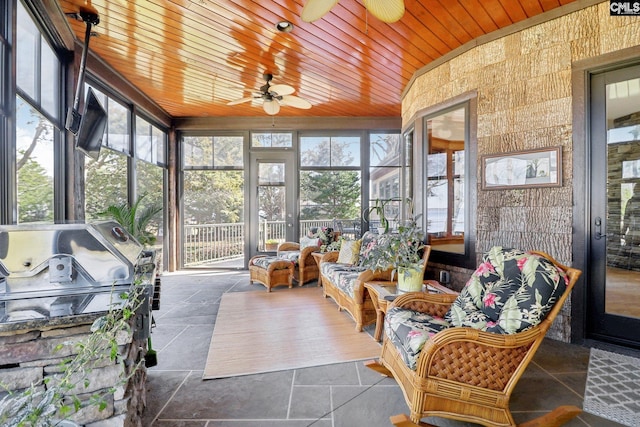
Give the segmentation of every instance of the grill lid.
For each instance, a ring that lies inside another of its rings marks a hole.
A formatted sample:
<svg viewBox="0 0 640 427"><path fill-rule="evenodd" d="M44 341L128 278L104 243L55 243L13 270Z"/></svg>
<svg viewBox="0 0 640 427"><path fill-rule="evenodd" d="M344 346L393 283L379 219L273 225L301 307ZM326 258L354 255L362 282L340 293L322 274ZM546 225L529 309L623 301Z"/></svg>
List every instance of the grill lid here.
<svg viewBox="0 0 640 427"><path fill-rule="evenodd" d="M0 274L6 276L7 287L10 292L14 283L27 280L33 282L38 275L46 274L49 283L70 283L78 280L81 274L85 283L94 286L133 283L135 265L143 247L123 228L115 220L86 224L44 224L9 226L0 226Z"/></svg>

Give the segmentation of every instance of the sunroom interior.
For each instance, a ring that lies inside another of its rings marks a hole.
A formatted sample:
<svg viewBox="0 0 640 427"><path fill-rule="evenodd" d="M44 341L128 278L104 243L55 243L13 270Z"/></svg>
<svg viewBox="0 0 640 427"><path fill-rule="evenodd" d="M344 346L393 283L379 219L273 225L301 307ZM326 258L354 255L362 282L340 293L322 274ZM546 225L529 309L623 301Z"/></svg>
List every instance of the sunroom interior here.
<svg viewBox="0 0 640 427"><path fill-rule="evenodd" d="M633 249L628 219L635 182L640 179L640 56L640 22L630 9L627 17L602 0L406 1L402 18L387 23L357 0L341 0L323 16L310 22L301 19L306 1L258 0L209 1L10 0L3 3L0 27L0 135L0 225L30 225L102 221L109 206L136 205L140 210L158 208L149 223L159 273L173 283L179 274L245 274L251 256L274 253L268 244L297 241L313 229L329 227L354 240L377 227L382 219L370 209L383 201L393 229L415 213L432 249L425 276L459 292L485 252L496 246L542 251L584 273L547 336L576 350L584 358L584 348L605 343L628 353L640 349L639 249ZM531 160L546 162L550 169L531 172ZM592 425L583 417L574 425Z"/></svg>

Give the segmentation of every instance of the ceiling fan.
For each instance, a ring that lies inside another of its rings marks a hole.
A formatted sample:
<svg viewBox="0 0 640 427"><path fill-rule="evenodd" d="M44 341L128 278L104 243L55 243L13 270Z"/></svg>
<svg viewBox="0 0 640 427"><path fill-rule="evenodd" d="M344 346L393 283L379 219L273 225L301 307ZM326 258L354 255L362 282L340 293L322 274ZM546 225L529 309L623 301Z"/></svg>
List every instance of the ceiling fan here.
<svg viewBox="0 0 640 427"><path fill-rule="evenodd" d="M270 82L274 76L269 73L262 74L266 82L263 86L260 87L260 91L251 96L231 101L226 105L235 105L246 102L252 101L255 99L263 99L262 105L265 112L270 115L274 115L279 112L281 106L289 106L302 109L308 109L312 106L310 102L300 97L291 94L296 90L289 85L279 84L272 85Z"/></svg>
<svg viewBox="0 0 640 427"><path fill-rule="evenodd" d="M363 0L364 6L370 13L383 22L392 23L401 19L405 11L404 0ZM339 0L308 0L303 8L301 15L301 19L306 22L312 22L321 18L333 8L337 4Z"/></svg>

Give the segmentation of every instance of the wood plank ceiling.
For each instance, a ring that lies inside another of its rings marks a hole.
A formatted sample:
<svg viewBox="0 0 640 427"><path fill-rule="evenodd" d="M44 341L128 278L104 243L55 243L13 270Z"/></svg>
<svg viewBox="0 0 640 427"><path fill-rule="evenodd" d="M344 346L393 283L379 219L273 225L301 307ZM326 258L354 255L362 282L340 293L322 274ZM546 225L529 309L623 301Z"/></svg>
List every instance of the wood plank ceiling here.
<svg viewBox="0 0 640 427"><path fill-rule="evenodd" d="M573 0L405 0L406 12L400 21L389 25L368 14L360 0L341 0L323 19L307 24L299 18L305 0L93 0L92 5L98 10L100 23L92 29L99 35L91 39L90 50L152 99L172 117L266 116L259 102L254 101L228 107L227 102L252 95L264 84L263 73L273 73L273 83L294 86L296 95L311 101L311 110L282 107L279 115L297 117L349 116L358 117L399 117L402 93L416 71L455 49L477 38L569 3ZM72 18L66 18L78 40L84 41L85 23ZM63 13L77 12L76 0L58 0ZM293 23L295 29L288 33L276 31L276 23L283 20Z"/></svg>

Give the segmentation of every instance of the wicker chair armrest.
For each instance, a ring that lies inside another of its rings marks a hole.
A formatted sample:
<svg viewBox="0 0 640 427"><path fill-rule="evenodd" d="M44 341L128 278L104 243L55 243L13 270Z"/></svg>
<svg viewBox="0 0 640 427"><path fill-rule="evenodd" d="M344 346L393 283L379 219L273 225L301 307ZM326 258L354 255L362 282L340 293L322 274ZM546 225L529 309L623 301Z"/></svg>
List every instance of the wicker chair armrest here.
<svg viewBox="0 0 640 427"><path fill-rule="evenodd" d="M318 252L321 248L317 246L307 246L301 250L298 262L301 265L315 265L315 261L313 258L312 253L314 252Z"/></svg>
<svg viewBox="0 0 640 427"><path fill-rule="evenodd" d="M284 242L279 244L277 250L278 252L283 251L292 251L299 250L300 248L300 244L296 242Z"/></svg>
<svg viewBox="0 0 640 427"><path fill-rule="evenodd" d="M358 276L356 280L362 282L363 287L364 282L371 281L387 281L391 280L392 272L393 274L393 269L389 269L387 270L377 270L373 271L369 270L362 271Z"/></svg>
<svg viewBox="0 0 640 427"><path fill-rule="evenodd" d="M322 256L321 261L322 262L337 262L338 256L339 256L339 252L335 251L330 251L332 252L327 252Z"/></svg>
<svg viewBox="0 0 640 427"><path fill-rule="evenodd" d="M374 281L389 281L393 270L389 269L390 270L375 270L377 271L366 270L360 273L355 281L353 286L354 300L359 303L364 302L364 297L366 290L365 285L364 287L365 282Z"/></svg>
<svg viewBox="0 0 640 427"><path fill-rule="evenodd" d="M429 314L429 315L443 317L457 297L457 294L433 294L421 292L414 292L401 295L389 304L388 308L395 307L400 307Z"/></svg>

